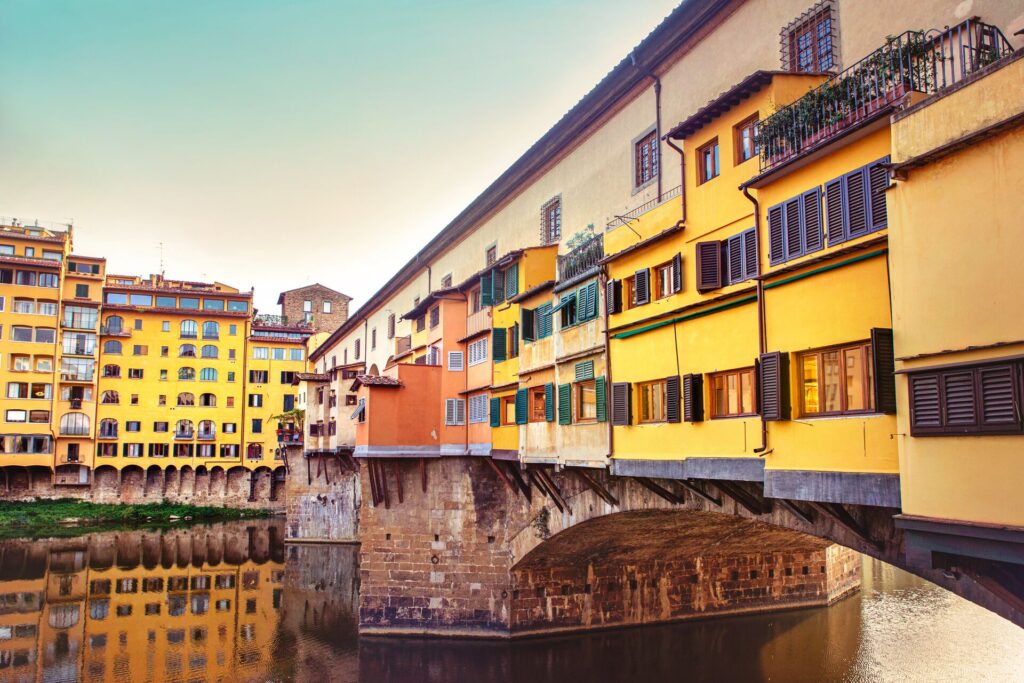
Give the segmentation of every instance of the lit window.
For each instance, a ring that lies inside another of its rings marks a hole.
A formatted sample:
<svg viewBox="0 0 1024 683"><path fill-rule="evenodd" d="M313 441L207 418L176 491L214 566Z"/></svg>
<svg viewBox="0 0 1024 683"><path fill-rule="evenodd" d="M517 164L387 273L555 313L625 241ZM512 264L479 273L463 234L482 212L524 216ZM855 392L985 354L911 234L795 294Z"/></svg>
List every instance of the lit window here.
<svg viewBox="0 0 1024 683"><path fill-rule="evenodd" d="M581 382L575 384L576 401L575 422L592 422L597 420L597 399L596 384L595 379Z"/></svg>
<svg viewBox="0 0 1024 683"><path fill-rule="evenodd" d="M534 387L529 390L530 404L530 409L529 418L530 422L541 422L546 421L546 393L545 386Z"/></svg>
<svg viewBox="0 0 1024 683"><path fill-rule="evenodd" d="M640 423L664 422L667 418L666 411L666 384L665 380L638 383L638 398Z"/></svg>
<svg viewBox="0 0 1024 683"><path fill-rule="evenodd" d="M718 373L711 375L712 402L712 418L729 417L744 415L751 415L755 413L754 395L753 368L747 368L731 371Z"/></svg>
<svg viewBox="0 0 1024 683"><path fill-rule="evenodd" d="M798 356L801 376L801 387L802 413L809 415L822 415L871 412L875 409L874 403L872 345L868 342L844 347L807 352Z"/></svg>
<svg viewBox="0 0 1024 683"><path fill-rule="evenodd" d="M753 158L758 155L758 150L755 137L755 128L759 117L755 114L734 127L734 137L735 163L738 164Z"/></svg>

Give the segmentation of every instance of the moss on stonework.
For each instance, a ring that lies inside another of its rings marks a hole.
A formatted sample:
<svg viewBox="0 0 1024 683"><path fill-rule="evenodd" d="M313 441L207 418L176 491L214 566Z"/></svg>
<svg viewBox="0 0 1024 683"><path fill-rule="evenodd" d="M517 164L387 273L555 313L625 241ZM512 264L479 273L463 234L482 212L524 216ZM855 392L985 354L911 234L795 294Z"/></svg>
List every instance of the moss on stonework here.
<svg viewBox="0 0 1024 683"><path fill-rule="evenodd" d="M70 499L29 501L0 501L0 538L72 536L93 531L115 528L157 527L194 522L211 522L270 516L269 511L166 503L132 504L99 504Z"/></svg>

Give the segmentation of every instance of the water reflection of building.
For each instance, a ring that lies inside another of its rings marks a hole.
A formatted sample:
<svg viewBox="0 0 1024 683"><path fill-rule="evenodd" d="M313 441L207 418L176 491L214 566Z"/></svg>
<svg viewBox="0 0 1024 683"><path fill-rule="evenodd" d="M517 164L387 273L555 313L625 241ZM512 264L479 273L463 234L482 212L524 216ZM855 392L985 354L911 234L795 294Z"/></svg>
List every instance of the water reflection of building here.
<svg viewBox="0 0 1024 683"><path fill-rule="evenodd" d="M265 668L270 645L277 632L284 585L283 543L280 524L262 523L255 525L224 525L163 533L137 531L96 534L72 540L14 541L0 544L0 681L246 680Z"/></svg>

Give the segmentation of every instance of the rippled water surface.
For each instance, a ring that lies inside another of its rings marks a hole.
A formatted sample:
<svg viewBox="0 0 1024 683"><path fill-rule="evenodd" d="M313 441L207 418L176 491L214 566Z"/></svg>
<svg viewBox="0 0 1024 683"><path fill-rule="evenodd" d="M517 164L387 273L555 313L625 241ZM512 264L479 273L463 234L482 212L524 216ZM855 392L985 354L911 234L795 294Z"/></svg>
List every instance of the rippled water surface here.
<svg viewBox="0 0 1024 683"><path fill-rule="evenodd" d="M355 546L283 545L281 524L261 521L197 527L169 532L121 531L56 541L13 541L0 543L0 681L319 681L520 681L525 683L631 681L1024 681L1024 630L935 586L876 561L865 560L862 591L832 607L514 642L474 642L442 640L357 638L358 550Z"/></svg>

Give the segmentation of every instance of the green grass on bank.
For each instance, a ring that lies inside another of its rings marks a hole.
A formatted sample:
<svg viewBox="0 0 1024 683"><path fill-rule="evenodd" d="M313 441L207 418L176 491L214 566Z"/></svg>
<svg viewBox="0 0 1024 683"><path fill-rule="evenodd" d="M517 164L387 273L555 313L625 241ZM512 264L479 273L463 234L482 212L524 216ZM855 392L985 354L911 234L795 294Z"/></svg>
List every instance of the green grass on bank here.
<svg viewBox="0 0 1024 683"><path fill-rule="evenodd" d="M266 510L244 510L232 508L159 503L141 504L100 504L68 499L31 501L0 501L0 538L56 536L71 536L98 530L132 527L157 527L194 522L211 522L270 516Z"/></svg>

